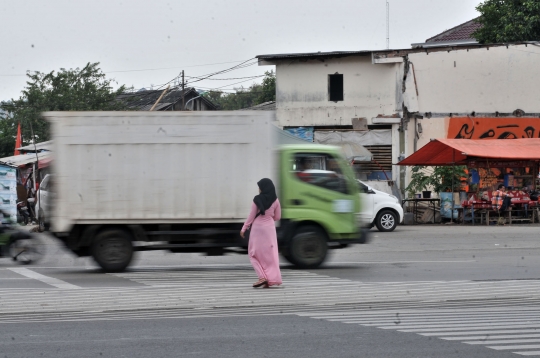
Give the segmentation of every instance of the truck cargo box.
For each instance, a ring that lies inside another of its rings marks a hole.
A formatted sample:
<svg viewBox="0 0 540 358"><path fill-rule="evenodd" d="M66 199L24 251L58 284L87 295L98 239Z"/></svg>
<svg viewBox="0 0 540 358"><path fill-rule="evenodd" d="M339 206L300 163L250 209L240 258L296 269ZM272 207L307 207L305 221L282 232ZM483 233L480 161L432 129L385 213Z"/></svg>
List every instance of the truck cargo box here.
<svg viewBox="0 0 540 358"><path fill-rule="evenodd" d="M257 194L256 182L264 177L275 178L276 168L274 151L275 133L273 129L274 112L255 111L207 112L45 112L43 117L52 123L51 129L54 140L54 159L53 172L55 176L56 197L52 217L52 232L68 232L74 224L113 224L242 222L248 214L253 196Z"/></svg>

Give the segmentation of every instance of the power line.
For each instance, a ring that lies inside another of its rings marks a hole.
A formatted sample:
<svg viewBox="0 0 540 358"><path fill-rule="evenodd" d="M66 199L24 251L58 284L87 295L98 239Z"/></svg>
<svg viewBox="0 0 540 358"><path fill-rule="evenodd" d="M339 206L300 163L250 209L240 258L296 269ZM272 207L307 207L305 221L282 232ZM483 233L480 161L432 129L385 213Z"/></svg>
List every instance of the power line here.
<svg viewBox="0 0 540 358"><path fill-rule="evenodd" d="M259 94L264 93L266 92L260 91L254 91L236 92L225 92L217 91L222 93L225 95L246 95Z"/></svg>
<svg viewBox="0 0 540 358"><path fill-rule="evenodd" d="M225 87L229 86L233 86L233 85L249 81L250 79L241 81L231 84L230 84L223 86L215 88L216 89L224 88Z"/></svg>
<svg viewBox="0 0 540 358"><path fill-rule="evenodd" d="M229 68L222 70L214 72L197 77L196 76L197 80L190 81L183 83L186 85L204 80L216 75L221 74L227 73L232 71L250 66L258 62L248 63L251 61L256 60L255 58L251 58L251 59L246 60L239 64ZM170 81L162 85L163 86L164 86L174 81L179 78L180 75L174 78ZM246 81L242 81L238 83L245 82ZM227 85L228 86L231 84Z"/></svg>
<svg viewBox="0 0 540 358"><path fill-rule="evenodd" d="M207 92L210 91L214 91L226 93L235 93L235 91L243 91L241 90L247 91L250 89L248 88L243 88L245 87L237 88L233 88L229 89L223 88L215 89L217 88L201 87L197 86L196 89L206 90ZM261 92L251 92L250 90L250 93L263 93ZM227 91L232 91L230 92L225 92Z"/></svg>
<svg viewBox="0 0 540 358"><path fill-rule="evenodd" d="M245 68L257 63L259 61L255 58L251 58L247 60L246 60L239 64L224 70L213 72L211 73L198 76L199 77L210 76L222 73L226 73L236 69ZM250 63L248 62L255 60L255 62Z"/></svg>
<svg viewBox="0 0 540 358"><path fill-rule="evenodd" d="M186 68L201 67L214 65L234 63L245 62L245 60L240 60L238 61L234 61L215 63L203 64L197 65L181 66L177 67L157 68L143 69L121 70L103 72L107 74L112 73L133 72L154 71L172 69ZM0 77L8 77L27 76L27 74L0 74ZM39 71L32 71L28 70L28 72L41 72Z"/></svg>
<svg viewBox="0 0 540 358"><path fill-rule="evenodd" d="M231 72L231 71L251 66L257 63L257 59L253 58L248 60L247 60L237 65L227 69L200 76L199 76L197 80L193 81L189 83L194 83L207 79L216 75ZM256 60L256 62L248 63L253 60Z"/></svg>
<svg viewBox="0 0 540 358"><path fill-rule="evenodd" d="M157 68L153 69L142 69L126 70L122 70L103 72L106 73L110 73L131 72L135 72L150 71L154 71L170 69L190 68L197 67L201 67L213 65L225 64L242 62L244 60L239 60L241 61L235 61L216 63L206 64L196 65L192 65L180 67Z"/></svg>
<svg viewBox="0 0 540 358"><path fill-rule="evenodd" d="M264 75L258 75L256 76L251 76L232 78L206 78L209 80L229 80L246 79L252 79L266 76ZM200 79L199 77L189 76L185 76L189 78Z"/></svg>

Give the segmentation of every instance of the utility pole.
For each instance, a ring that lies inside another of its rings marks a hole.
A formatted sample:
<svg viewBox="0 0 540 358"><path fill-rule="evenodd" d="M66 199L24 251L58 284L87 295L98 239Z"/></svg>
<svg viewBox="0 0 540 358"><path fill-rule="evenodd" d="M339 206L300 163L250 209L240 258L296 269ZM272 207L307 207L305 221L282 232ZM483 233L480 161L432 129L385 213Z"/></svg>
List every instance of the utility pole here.
<svg viewBox="0 0 540 358"><path fill-rule="evenodd" d="M386 2L386 49L389 49L389 12L389 8L390 6L388 0Z"/></svg>
<svg viewBox="0 0 540 358"><path fill-rule="evenodd" d="M184 111L185 109L185 89L184 74L184 70L182 70L182 109L180 110Z"/></svg>

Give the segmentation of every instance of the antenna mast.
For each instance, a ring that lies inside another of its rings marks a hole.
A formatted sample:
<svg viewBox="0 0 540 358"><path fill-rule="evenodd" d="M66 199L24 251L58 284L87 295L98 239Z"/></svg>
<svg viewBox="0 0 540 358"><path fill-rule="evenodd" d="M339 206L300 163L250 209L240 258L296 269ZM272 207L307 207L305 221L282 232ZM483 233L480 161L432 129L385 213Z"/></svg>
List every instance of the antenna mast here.
<svg viewBox="0 0 540 358"><path fill-rule="evenodd" d="M386 2L386 49L389 49L389 12L389 8L390 6L388 0Z"/></svg>

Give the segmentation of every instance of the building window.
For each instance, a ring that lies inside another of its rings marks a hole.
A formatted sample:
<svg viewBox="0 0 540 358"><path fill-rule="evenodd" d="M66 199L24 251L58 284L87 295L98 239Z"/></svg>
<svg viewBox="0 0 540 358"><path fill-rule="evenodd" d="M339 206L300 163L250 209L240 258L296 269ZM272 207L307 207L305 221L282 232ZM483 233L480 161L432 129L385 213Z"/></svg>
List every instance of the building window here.
<svg viewBox="0 0 540 358"><path fill-rule="evenodd" d="M343 89L343 74L340 74L336 73L334 74L328 75L328 85L329 97L329 101L335 101L333 102L343 101L344 96Z"/></svg>

